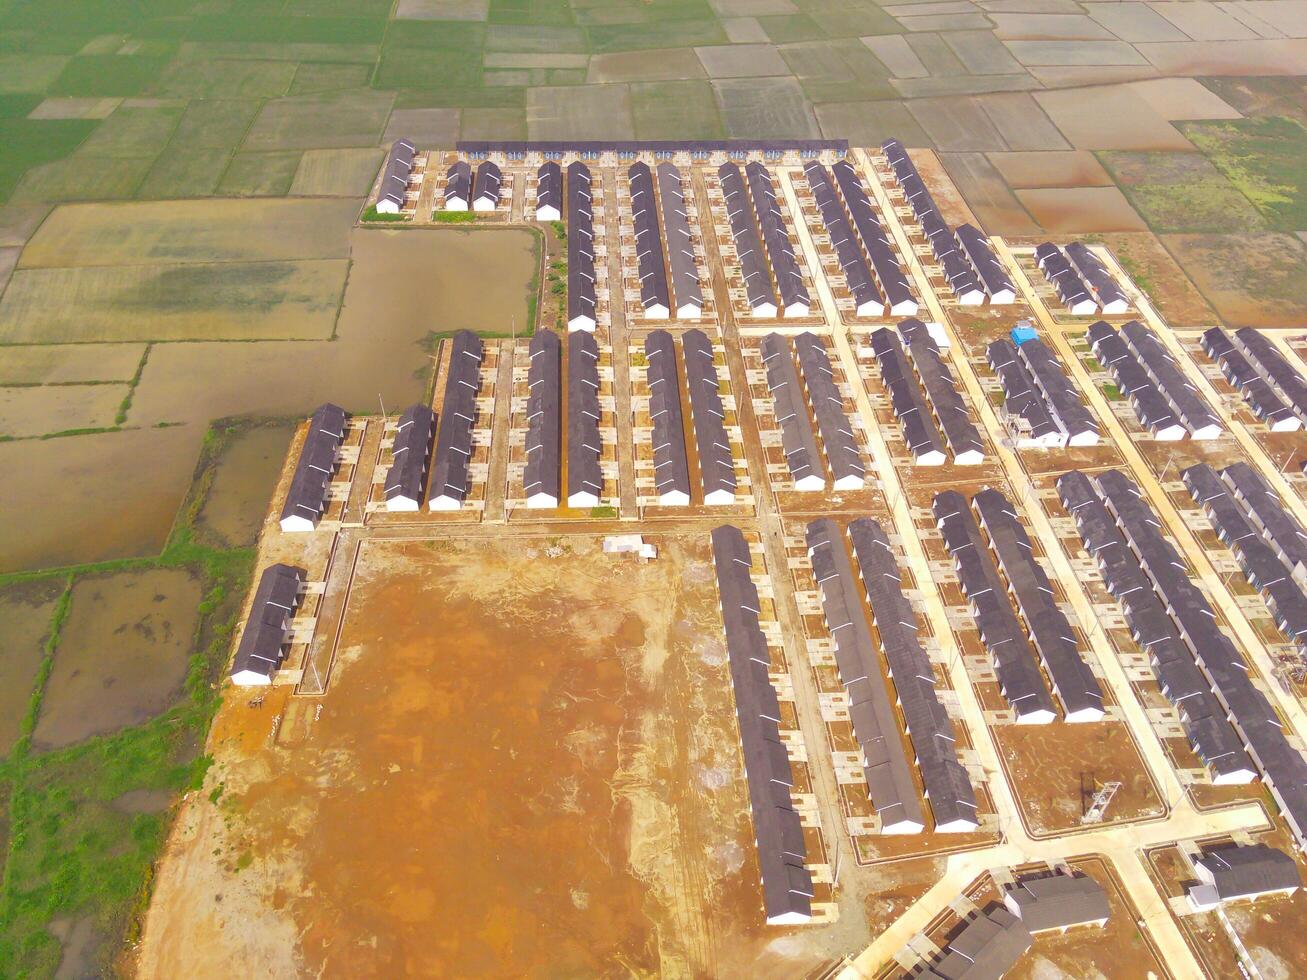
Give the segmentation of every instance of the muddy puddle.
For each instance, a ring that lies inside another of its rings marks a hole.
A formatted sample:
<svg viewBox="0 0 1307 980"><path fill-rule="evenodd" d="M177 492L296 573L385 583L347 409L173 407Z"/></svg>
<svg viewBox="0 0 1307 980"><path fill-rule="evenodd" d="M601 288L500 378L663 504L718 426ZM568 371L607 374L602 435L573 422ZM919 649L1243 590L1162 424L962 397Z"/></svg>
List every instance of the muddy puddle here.
<svg viewBox="0 0 1307 980"><path fill-rule="evenodd" d="M54 974L54 980L90 980L102 974L94 956L103 943L104 936L98 931L94 917L86 916L75 919L67 917L52 920L49 931L61 942L62 950L59 964Z"/></svg>
<svg viewBox="0 0 1307 980"><path fill-rule="evenodd" d="M63 628L33 738L39 749L55 748L146 721L170 706L180 694L198 616L201 583L186 570L154 569L80 579L74 585L69 613Z"/></svg>
<svg viewBox="0 0 1307 980"><path fill-rule="evenodd" d="M703 642L720 629L707 540L663 539L658 561L644 566L605 558L594 541L577 539L478 543L373 541L363 548L327 697L290 700L272 735L275 701L253 708L245 697L229 697L214 727L212 780L225 786L219 806L200 793L185 811L159 878L141 957L142 976L170 976L185 963L194 977L256 967L281 975L566 976L734 976L756 962L765 974L794 975L818 961L801 935L765 929L727 667Z"/></svg>
<svg viewBox="0 0 1307 980"><path fill-rule="evenodd" d="M61 579L16 585L0 590L0 756L6 756L21 733L21 726L44 653L44 649L56 603L65 585Z"/></svg>
<svg viewBox="0 0 1307 980"><path fill-rule="evenodd" d="M213 477L197 519L199 528L227 547L246 547L255 543L273 492L282 469L294 429L291 423L253 427L235 434L223 451L215 467Z"/></svg>

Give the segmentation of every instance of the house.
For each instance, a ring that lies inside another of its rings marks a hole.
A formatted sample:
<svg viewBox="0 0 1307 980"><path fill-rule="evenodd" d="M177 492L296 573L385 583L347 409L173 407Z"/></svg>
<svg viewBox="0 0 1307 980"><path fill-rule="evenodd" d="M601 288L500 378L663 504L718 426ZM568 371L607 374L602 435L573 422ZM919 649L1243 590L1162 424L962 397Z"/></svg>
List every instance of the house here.
<svg viewBox="0 0 1307 980"><path fill-rule="evenodd" d="M1055 874L1022 877L1004 894L1004 905L1031 934L1055 930L1063 933L1071 928L1085 925L1104 926L1109 917L1109 902L1103 887L1093 878L1083 874Z"/></svg>
<svg viewBox="0 0 1307 980"><path fill-rule="evenodd" d="M473 210L479 212L490 212L495 210L498 204L502 177L500 169L496 164L488 160L484 160L479 164L475 175L474 192L471 204Z"/></svg>
<svg viewBox="0 0 1307 980"><path fill-rule="evenodd" d="M387 474L384 489L386 509L391 512L415 512L421 509L436 420L434 414L427 405L417 404L407 409L400 417L392 448L392 464Z"/></svg>
<svg viewBox="0 0 1307 980"><path fill-rule="evenodd" d="M346 415L342 408L326 402L315 411L309 422L308 431L297 462L280 518L280 527L285 532L306 532L314 530L326 507L328 490L337 465L337 452L344 439Z"/></svg>
<svg viewBox="0 0 1307 980"><path fill-rule="evenodd" d="M1206 911L1235 900L1251 900L1270 895L1293 895L1301 885L1300 873L1295 861L1290 855L1264 844L1225 847L1207 851L1191 862L1199 884L1190 887L1186 893L1189 906L1196 911Z"/></svg>
<svg viewBox="0 0 1307 980"><path fill-rule="evenodd" d="M251 607L251 611L237 648L230 676L233 683L239 686L265 686L271 684L274 675L284 661L286 641L304 578L303 570L284 564L274 564L266 568L261 575Z"/></svg>
<svg viewBox="0 0 1307 980"><path fill-rule="evenodd" d="M445 211L458 212L467 211L470 204L472 188L472 174L470 164L460 160L451 165L447 171L444 195L444 207Z"/></svg>
<svg viewBox="0 0 1307 980"><path fill-rule="evenodd" d="M562 173L560 165L555 161L548 161L541 165L537 172L536 199L536 208L535 212L537 221L560 221L562 216Z"/></svg>
<svg viewBox="0 0 1307 980"><path fill-rule="evenodd" d="M378 214L397 214L405 208L408 182L413 169L415 148L411 142L401 139L392 145L382 172L381 182L375 207Z"/></svg>

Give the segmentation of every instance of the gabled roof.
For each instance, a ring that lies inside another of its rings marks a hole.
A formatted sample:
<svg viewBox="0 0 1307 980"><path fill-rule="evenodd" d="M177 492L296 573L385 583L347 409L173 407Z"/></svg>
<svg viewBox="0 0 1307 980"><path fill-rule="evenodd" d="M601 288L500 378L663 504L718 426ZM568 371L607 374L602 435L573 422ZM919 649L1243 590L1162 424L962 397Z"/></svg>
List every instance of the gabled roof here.
<svg viewBox="0 0 1307 980"><path fill-rule="evenodd" d="M281 514L282 522L298 517L316 524L325 508L326 493L336 466L336 453L344 438L346 415L343 409L331 403L323 403L311 416L307 432Z"/></svg>
<svg viewBox="0 0 1307 980"><path fill-rule="evenodd" d="M658 163L656 170L674 303L677 311L687 307L703 307L703 297L695 257L692 233L688 219L680 171L671 162Z"/></svg>
<svg viewBox="0 0 1307 980"><path fill-rule="evenodd" d="M795 484L802 487L820 481L824 487L825 478L811 422L791 353L789 341L780 334L772 333L765 336L761 342L761 350L769 389L775 405L775 416L781 428L783 450L791 476Z"/></svg>
<svg viewBox="0 0 1307 980"><path fill-rule="evenodd" d="M641 304L646 312L660 310L665 316L671 308L652 172L646 163L638 162L629 168L628 176L637 255L637 271L640 283Z"/></svg>
<svg viewBox="0 0 1307 980"><path fill-rule="evenodd" d="M250 612L233 660L231 674L239 679L270 678L281 665L285 655L283 647L291 618L299 602L299 588L304 579L304 571L285 564L273 564L264 569L255 592Z"/></svg>
<svg viewBox="0 0 1307 980"><path fill-rule="evenodd" d="M836 487L861 486L865 480L866 472L853 430L852 420L844 409L843 398L835 382L829 354L825 341L814 333L804 332L794 339L794 343L809 400L826 453L826 458Z"/></svg>
<svg viewBox="0 0 1307 980"><path fill-rule="evenodd" d="M528 499L540 495L560 501L561 407L561 342L554 332L541 328L533 335L529 348L530 361L528 371L527 431L525 444L526 462L523 474L523 489Z"/></svg>
<svg viewBox="0 0 1307 980"><path fill-rule="evenodd" d="M969 775L958 759L953 724L937 692L934 668L921 643L916 615L903 590L900 570L884 528L871 518L858 518L849 524L848 533L869 599L871 612L912 744L937 832L960 832L978 826L976 796Z"/></svg>
<svg viewBox="0 0 1307 980"><path fill-rule="evenodd" d="M860 315L880 315L883 311L884 298L876 284L841 201L835 191L829 172L820 162L814 160L804 164L804 172L855 304L855 311Z"/></svg>
<svg viewBox="0 0 1307 980"><path fill-rule="evenodd" d="M592 333L574 332L568 336L567 382L568 386L567 407L567 489L569 498L577 494L591 494L597 498L603 491L601 460L602 446L599 427L600 415L598 362L599 354L597 342Z"/></svg>
<svg viewBox="0 0 1307 980"><path fill-rule="evenodd" d="M388 471L384 487L385 499L404 498L421 505L436 422L434 414L427 405L417 404L410 407L401 415L392 449L392 464Z"/></svg>
<svg viewBox="0 0 1307 980"><path fill-rule="evenodd" d="M904 440L909 451L917 462L942 463L944 458L944 445L933 416L920 389L897 334L888 328L880 328L871 335L872 348L880 368L883 382L889 392L892 408L903 429Z"/></svg>
<svg viewBox="0 0 1307 980"><path fill-rule="evenodd" d="M378 199L391 201L399 208L404 207L409 177L413 168L415 148L409 141L400 139L393 144L388 154L383 173Z"/></svg>
<svg viewBox="0 0 1307 980"><path fill-rule="evenodd" d="M439 498L462 504L470 489L469 465L472 452L472 431L476 413L476 402L480 389L480 369L483 356L482 340L472 331L463 330L454 334L448 372L439 420L430 495L431 500Z"/></svg>
<svg viewBox="0 0 1307 980"><path fill-rule="evenodd" d="M592 324L597 316L594 252L594 233L591 177L589 169L578 161L567 167L566 208L568 262L567 311L569 326L580 319L588 319Z"/></svg>
<svg viewBox="0 0 1307 980"><path fill-rule="evenodd" d="M712 342L702 330L692 329L682 334L682 346L685 360L686 380L695 435L701 480L706 500L714 493L727 493L733 496L737 485L733 455L724 423L725 411L720 391L720 378L715 364Z"/></svg>
<svg viewBox="0 0 1307 980"><path fill-rule="evenodd" d="M1052 700L1043 684L1033 651L1006 595L1006 591L965 498L955 491L947 491L936 496L933 503L933 512L947 548L954 561L962 588L970 603L981 638L991 655L1001 690L1019 720L1050 721L1057 717Z"/></svg>
<svg viewBox="0 0 1307 980"><path fill-rule="evenodd" d="M647 380L650 392L649 410L653 429L654 480L658 494L664 498L670 494L683 495L687 503L690 497L690 487L679 379L673 339L667 330L654 330L647 335L645 345Z"/></svg>
<svg viewBox="0 0 1307 980"><path fill-rule="evenodd" d="M1220 899L1225 900L1267 892L1301 887L1301 877L1296 863L1290 855L1264 844L1223 847L1207 851L1194 861L1210 876Z"/></svg>
<svg viewBox="0 0 1307 980"><path fill-rule="evenodd" d="M810 303L809 295L800 272L789 234L783 219L770 172L762 163L755 161L746 165L747 182L766 250L774 274L782 310L787 310L796 305L807 307Z"/></svg>
<svg viewBox="0 0 1307 980"><path fill-rule="evenodd" d="M719 179L749 305L753 309L777 305L767 265L767 260L756 220L740 169L732 162L719 167Z"/></svg>
<svg viewBox="0 0 1307 980"><path fill-rule="evenodd" d="M916 312L917 304L896 256L894 249L852 164L846 160L840 160L831 169L864 249L873 266L882 291L891 308L891 312L897 315L910 315Z"/></svg>
<svg viewBox="0 0 1307 980"><path fill-rule="evenodd" d="M502 179L500 168L490 160L483 160L477 167L475 179L474 201L484 201L497 205Z"/></svg>

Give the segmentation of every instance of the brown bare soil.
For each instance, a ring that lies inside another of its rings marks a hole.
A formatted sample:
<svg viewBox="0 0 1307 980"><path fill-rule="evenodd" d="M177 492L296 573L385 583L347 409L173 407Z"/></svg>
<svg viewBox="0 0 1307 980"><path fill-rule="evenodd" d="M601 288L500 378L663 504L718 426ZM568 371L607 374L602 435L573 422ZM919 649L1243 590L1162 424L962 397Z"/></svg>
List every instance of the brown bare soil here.
<svg viewBox="0 0 1307 980"><path fill-rule="evenodd" d="M215 724L210 750L216 761L204 791L186 804L161 869L139 961L141 976L322 975L739 975L744 966L767 975L796 975L820 962L818 929L790 934L763 926L758 875L707 539L656 538L661 557L646 566L604 557L593 539L368 541L362 548L327 696L321 700L277 695L252 708L247 692L231 692Z"/></svg>
<svg viewBox="0 0 1307 980"><path fill-rule="evenodd" d="M1104 814L1104 823L1129 820L1161 813L1163 808L1126 726L1118 722L1067 724L1060 722L1045 726L1002 725L991 728L1012 779L1012 786L1031 830L1038 834L1075 828L1095 789L1110 780L1123 783Z"/></svg>
<svg viewBox="0 0 1307 980"><path fill-rule="evenodd" d="M1208 326L1218 321L1216 314L1184 272L1151 232L1134 233L1106 233L1099 236L1117 258L1138 287L1143 290L1168 323L1175 327Z"/></svg>

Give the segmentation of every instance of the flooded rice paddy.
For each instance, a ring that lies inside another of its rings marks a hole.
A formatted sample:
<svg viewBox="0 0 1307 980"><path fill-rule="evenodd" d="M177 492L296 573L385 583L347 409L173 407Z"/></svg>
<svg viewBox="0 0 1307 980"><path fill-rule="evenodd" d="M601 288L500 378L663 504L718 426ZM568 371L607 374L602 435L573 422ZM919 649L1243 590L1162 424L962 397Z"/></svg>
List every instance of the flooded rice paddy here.
<svg viewBox="0 0 1307 980"><path fill-rule="evenodd" d="M161 550L190 481L202 433L179 428L137 430L0 443L0 572L156 554Z"/></svg>
<svg viewBox="0 0 1307 980"><path fill-rule="evenodd" d="M394 413L422 397L431 362L421 343L428 333L466 328L501 331L526 324L527 292L536 264L533 233L517 229L354 230L352 241L352 268L334 341L234 343L166 343L153 346L127 420L132 431L0 444L0 501L23 501L22 520L0 520L0 572L155 553L162 547L188 486L207 427L212 419L236 416L301 418L326 399L356 411L377 411L381 401ZM26 372L87 374L83 348L77 348L75 369L39 360ZM231 479L259 500L250 519L261 519L267 494L262 484L233 475ZM116 360L126 360L122 345L108 345Z"/></svg>
<svg viewBox="0 0 1307 980"><path fill-rule="evenodd" d="M56 603L64 588L63 579L39 581L11 586L0 591L0 755L7 755L21 732L21 726L43 656Z"/></svg>
<svg viewBox="0 0 1307 980"><path fill-rule="evenodd" d="M213 730L211 783L224 786L218 806L199 793L185 809L159 876L139 965L143 975L223 976L255 969L277 975L618 976L795 975L817 963L805 935L763 927L756 862L707 539L656 538L661 556L647 566L603 556L595 539L368 541L361 551L329 691L321 701L274 694L255 708L246 694L229 694Z"/></svg>
<svg viewBox="0 0 1307 980"><path fill-rule="evenodd" d="M34 744L41 749L55 748L148 720L170 706L181 692L197 622L201 583L188 570L154 569L78 579L73 588L69 613L63 628L33 737Z"/></svg>
<svg viewBox="0 0 1307 980"><path fill-rule="evenodd" d="M197 519L198 530L215 538L217 543L227 547L248 547L255 543L268 508L268 503L282 470L294 429L291 423L261 425L243 430L231 437L215 466L213 476Z"/></svg>
<svg viewBox="0 0 1307 980"><path fill-rule="evenodd" d="M95 384L91 385L67 385L0 388L0 435L20 438L46 435L75 429L108 427L113 425L120 405L129 388L127 384Z"/></svg>

